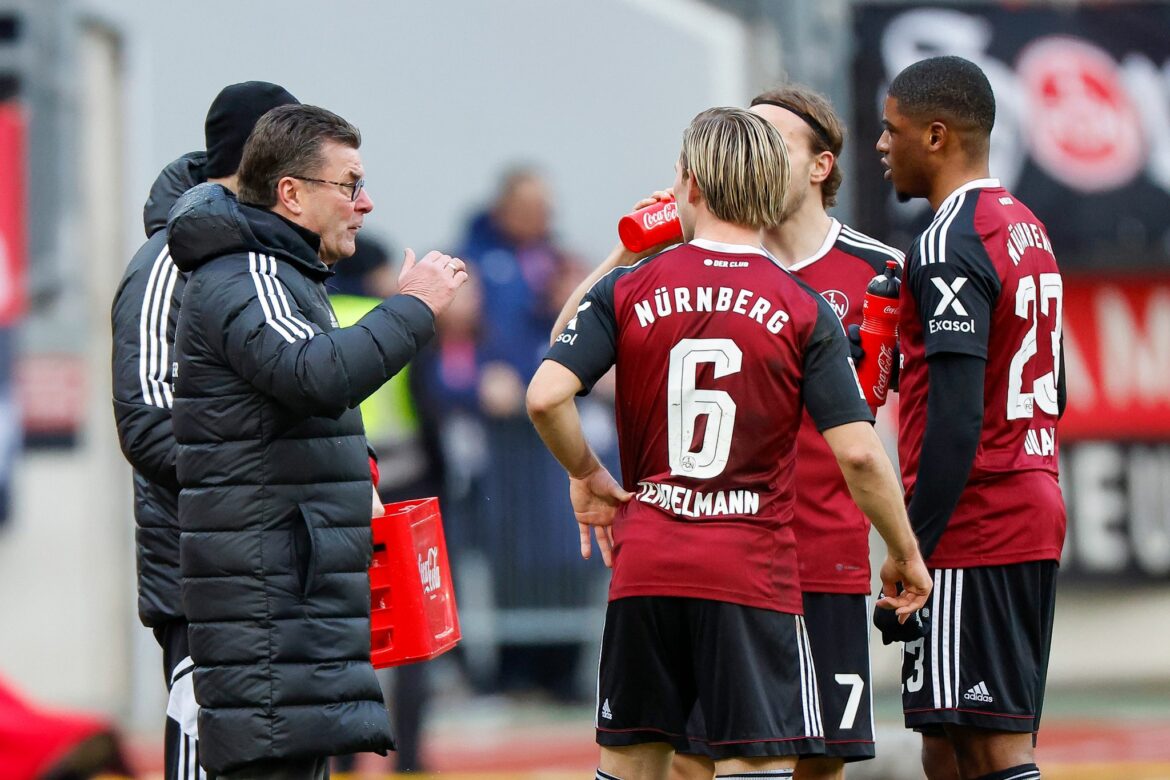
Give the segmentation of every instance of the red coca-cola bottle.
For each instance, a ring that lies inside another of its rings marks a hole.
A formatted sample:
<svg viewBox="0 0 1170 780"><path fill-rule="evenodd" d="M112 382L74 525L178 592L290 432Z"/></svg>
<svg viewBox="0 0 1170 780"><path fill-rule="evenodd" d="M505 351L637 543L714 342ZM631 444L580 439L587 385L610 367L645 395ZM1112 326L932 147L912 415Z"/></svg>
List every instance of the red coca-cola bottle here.
<svg viewBox="0 0 1170 780"><path fill-rule="evenodd" d="M900 281L897 275L898 266L895 260L888 260L884 273L875 276L869 283L863 301L860 331L860 343L865 355L857 367L858 377L867 402L874 410L885 403L897 357L896 344L899 313Z"/></svg>
<svg viewBox="0 0 1170 780"><path fill-rule="evenodd" d="M681 239L682 229L678 218L677 205L673 198L667 198L623 216L618 223L618 232L623 245L632 252L642 252L654 246L673 240Z"/></svg>

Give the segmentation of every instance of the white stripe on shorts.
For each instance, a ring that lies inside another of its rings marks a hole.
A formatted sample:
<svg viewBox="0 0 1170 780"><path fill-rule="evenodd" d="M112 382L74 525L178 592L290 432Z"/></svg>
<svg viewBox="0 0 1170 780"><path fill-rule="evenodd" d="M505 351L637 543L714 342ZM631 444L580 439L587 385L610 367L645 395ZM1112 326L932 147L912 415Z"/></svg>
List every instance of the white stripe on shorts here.
<svg viewBox="0 0 1170 780"><path fill-rule="evenodd" d="M960 680L963 574L963 569L936 569L933 573L935 586L931 603L931 669L933 704L936 709L950 709L959 707L962 703Z"/></svg>
<svg viewBox="0 0 1170 780"><path fill-rule="evenodd" d="M953 583L953 570L945 569L940 571L944 582L943 611L941 622L941 656L940 661L942 675L940 684L943 692L943 703L946 708L954 708L955 702L951 678L951 635Z"/></svg>
<svg viewBox="0 0 1170 780"><path fill-rule="evenodd" d="M941 595L944 590L944 583L940 570L936 569L933 573L934 586L931 599L931 613L932 625L930 633L931 650L930 655L930 673L932 685L933 703L936 709L942 709L939 685L939 638L941 631L941 611L939 607Z"/></svg>
<svg viewBox="0 0 1170 780"><path fill-rule="evenodd" d="M823 737L824 733L820 705L820 699L815 670L808 636L803 616L796 617L796 629L801 679L801 693L804 716L805 734L814 737Z"/></svg>
<svg viewBox="0 0 1170 780"><path fill-rule="evenodd" d="M960 693L961 645L962 602L964 569L954 569L954 596L953 641L953 669L954 695L956 706L961 702Z"/></svg>

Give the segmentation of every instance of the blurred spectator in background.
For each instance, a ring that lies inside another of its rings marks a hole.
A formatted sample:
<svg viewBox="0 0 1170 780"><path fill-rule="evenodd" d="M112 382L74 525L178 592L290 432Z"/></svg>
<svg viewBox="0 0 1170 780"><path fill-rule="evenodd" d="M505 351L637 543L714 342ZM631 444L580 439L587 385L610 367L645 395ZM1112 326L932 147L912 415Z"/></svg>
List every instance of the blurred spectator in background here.
<svg viewBox="0 0 1170 780"><path fill-rule="evenodd" d="M471 220L460 250L481 286L481 322L473 335L466 323L435 349L439 370L430 377L448 383L448 401L462 404L470 421L477 416L487 436L483 471L475 479L482 491L475 512L478 536L490 561L497 607L504 609L575 607L586 604L592 575L602 575L580 559L571 524L556 521L571 517L563 472L542 445L524 412L524 391L548 347L548 334L564 299L587 271L554 242L551 231L553 213L551 193L541 173L530 167L514 167L505 173L494 201ZM580 698L574 675L564 672L577 666L581 645L576 641L529 643L519 636L513 644L505 637L500 656L500 685L506 690L540 688L560 699ZM602 438L612 440L611 427L600 414Z"/></svg>
<svg viewBox="0 0 1170 780"><path fill-rule="evenodd" d="M522 415L524 387L542 358L548 331L559 309L560 300L554 300L558 278L572 270L567 257L553 245L551 237L552 203L548 186L539 172L530 167L515 167L504 174L494 202L471 219L461 248L462 254L473 265L482 284L484 343L489 360L501 363L490 370L490 400L494 416Z"/></svg>
<svg viewBox="0 0 1170 780"><path fill-rule="evenodd" d="M367 439L378 455L380 481L377 487L381 500L386 503L440 495L442 473L437 441L425 435L409 390L417 367L411 363L360 404ZM358 234L355 254L333 265L334 275L326 284L340 327L349 327L385 299L397 293L397 272L386 244L364 232ZM423 771L420 755L420 742L425 708L430 697L428 661L378 671L393 720L397 747L395 768L399 772ZM333 763L337 771L351 771L355 763L353 756L343 756ZM456 308L463 293L451 306ZM450 316L449 310L437 324Z"/></svg>
<svg viewBox="0 0 1170 780"><path fill-rule="evenodd" d="M484 551L486 542L485 524L477 521L482 513L488 449L480 396L484 362L482 344L482 302L478 277L471 277L457 298L437 323L435 339L421 351L412 365L410 377L412 396L424 438L434 444L431 453L438 459L442 480L440 488L446 537L453 556L458 558L472 551Z"/></svg>

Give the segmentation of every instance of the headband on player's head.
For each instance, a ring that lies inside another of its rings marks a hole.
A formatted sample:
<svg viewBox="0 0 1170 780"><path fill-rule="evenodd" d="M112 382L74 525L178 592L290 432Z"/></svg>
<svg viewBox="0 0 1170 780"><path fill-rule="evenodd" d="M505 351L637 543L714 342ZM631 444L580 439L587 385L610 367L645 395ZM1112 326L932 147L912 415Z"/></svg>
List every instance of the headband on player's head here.
<svg viewBox="0 0 1170 780"><path fill-rule="evenodd" d="M830 140L829 134L822 124L806 112L791 104L783 101L763 98L757 98L750 103L752 107L762 104L770 105L782 108L800 117L810 128L827 149L831 150L833 146Z"/></svg>

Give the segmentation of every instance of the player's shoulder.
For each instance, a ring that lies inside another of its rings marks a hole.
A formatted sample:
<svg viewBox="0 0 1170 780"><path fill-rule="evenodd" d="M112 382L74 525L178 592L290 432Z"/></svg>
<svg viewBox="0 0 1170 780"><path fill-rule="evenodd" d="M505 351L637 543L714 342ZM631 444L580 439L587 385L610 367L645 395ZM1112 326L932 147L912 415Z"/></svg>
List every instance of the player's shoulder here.
<svg viewBox="0 0 1170 780"><path fill-rule="evenodd" d="M840 230L834 244L834 250L858 259L870 267L875 274L883 272L888 261L892 260L896 262L899 268L903 268L905 261L904 253L884 243L841 222Z"/></svg>
<svg viewBox="0 0 1170 780"><path fill-rule="evenodd" d="M1018 225L1036 226L1044 230L1042 222L1024 202L1003 187L986 188L981 192L973 215L974 229L985 238Z"/></svg>
<svg viewBox="0 0 1170 780"><path fill-rule="evenodd" d="M645 278L650 269L654 267L656 263L661 264L671 253L686 244L679 244L648 256L630 265L617 266L595 281L586 295L593 297L612 298L618 284L625 280L639 280Z"/></svg>
<svg viewBox="0 0 1170 780"><path fill-rule="evenodd" d="M810 323L814 331L826 322L835 323L840 327L840 318L830 303L821 292L804 280L793 274L788 274L796 290L796 294L809 305Z"/></svg>
<svg viewBox="0 0 1170 780"><path fill-rule="evenodd" d="M732 277L746 274L755 279L786 280L792 277L777 260L760 248L697 241L678 244L649 256L635 264L614 269L600 280L614 286L624 281L645 284L678 284L701 283L711 284L710 274L731 274L723 282L733 282Z"/></svg>
<svg viewBox="0 0 1170 780"><path fill-rule="evenodd" d="M989 262L984 244L988 233L977 224L977 215L986 214L988 203L994 203L1006 192L996 179L981 179L969 182L956 190L944 200L928 226L915 240L913 248L913 266L923 267L939 264L950 264L966 266L980 266Z"/></svg>

